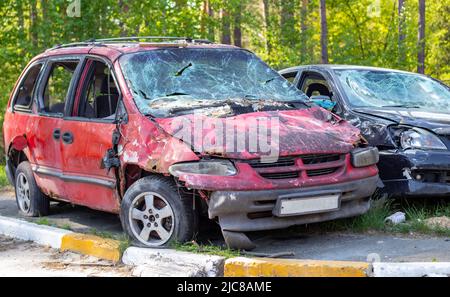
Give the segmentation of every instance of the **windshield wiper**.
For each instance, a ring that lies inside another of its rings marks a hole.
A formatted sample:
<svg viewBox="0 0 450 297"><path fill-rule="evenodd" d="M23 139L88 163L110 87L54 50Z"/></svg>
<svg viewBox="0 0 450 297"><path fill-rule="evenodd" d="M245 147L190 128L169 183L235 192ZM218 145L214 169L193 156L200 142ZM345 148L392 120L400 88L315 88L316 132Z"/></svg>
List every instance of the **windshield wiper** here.
<svg viewBox="0 0 450 297"><path fill-rule="evenodd" d="M396 107L401 108L411 108L415 109L420 108L420 106L408 105L402 104L398 104L400 105L390 105L380 106L383 108L387 108L391 107L398 108Z"/></svg>
<svg viewBox="0 0 450 297"><path fill-rule="evenodd" d="M311 107L311 105L307 102L303 100L289 100L285 101L279 101L282 103L286 104L290 104L294 106L294 108L296 104L301 104L307 107Z"/></svg>
<svg viewBox="0 0 450 297"><path fill-rule="evenodd" d="M175 92L167 94L166 93L165 97L182 96L187 96L191 95L186 93L180 92Z"/></svg>

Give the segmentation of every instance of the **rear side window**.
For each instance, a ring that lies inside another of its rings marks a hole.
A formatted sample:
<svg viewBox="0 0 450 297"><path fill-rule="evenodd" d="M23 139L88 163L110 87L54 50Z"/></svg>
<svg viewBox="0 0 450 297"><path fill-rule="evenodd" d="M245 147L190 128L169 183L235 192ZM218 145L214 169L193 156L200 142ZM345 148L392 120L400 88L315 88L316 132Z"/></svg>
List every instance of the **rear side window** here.
<svg viewBox="0 0 450 297"><path fill-rule="evenodd" d="M20 83L16 97L14 101L14 109L21 110L30 110L32 105L33 100L33 96L38 78L40 72L42 68L42 64L36 64L29 69Z"/></svg>
<svg viewBox="0 0 450 297"><path fill-rule="evenodd" d="M80 61L60 61L52 63L50 73L45 88L43 96L43 101L42 103L44 112L50 114L63 114L66 100L73 76L79 62Z"/></svg>

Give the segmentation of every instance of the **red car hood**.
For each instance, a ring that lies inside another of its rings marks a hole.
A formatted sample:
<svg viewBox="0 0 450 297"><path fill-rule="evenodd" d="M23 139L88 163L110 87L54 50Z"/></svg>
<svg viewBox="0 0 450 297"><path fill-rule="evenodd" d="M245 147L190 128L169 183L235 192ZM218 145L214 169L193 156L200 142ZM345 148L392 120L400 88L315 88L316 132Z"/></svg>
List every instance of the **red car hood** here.
<svg viewBox="0 0 450 297"><path fill-rule="evenodd" d="M252 138L248 136L254 131L256 120L263 119L258 121L258 131L252 137L269 144L272 149L277 150L279 156L334 153L348 153L361 139L359 130L337 116L319 107L313 107L307 109L248 113L226 118L220 118L201 115L188 115L177 117L156 119L157 123L168 133L190 145L194 150L202 155L208 155L236 159L249 159L258 158L264 155L268 155L267 148L263 151L258 144L257 149L250 149ZM224 131L223 127L232 123L234 127L234 137L245 135L245 143L239 146L246 149L239 149L235 141L234 149L227 140L233 133L225 133L225 137L220 141L221 136L219 131ZM190 129L188 137L180 137L182 131L186 128ZM202 141L198 142L193 135L200 135L192 131L200 131ZM205 142L211 144L209 147L205 146ZM197 146L203 142L203 146ZM277 137L273 136L276 132ZM274 133L265 133L269 131Z"/></svg>

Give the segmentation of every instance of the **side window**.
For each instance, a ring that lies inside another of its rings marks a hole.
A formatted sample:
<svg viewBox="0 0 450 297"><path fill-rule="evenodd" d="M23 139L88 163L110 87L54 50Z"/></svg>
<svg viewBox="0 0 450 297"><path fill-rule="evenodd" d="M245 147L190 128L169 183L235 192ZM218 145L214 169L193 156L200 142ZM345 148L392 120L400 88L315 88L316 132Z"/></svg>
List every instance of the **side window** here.
<svg viewBox="0 0 450 297"><path fill-rule="evenodd" d="M326 80L321 74L317 73L307 73L303 76L302 80L302 84L301 89L308 97L315 96L326 96L331 98L332 94L329 85Z"/></svg>
<svg viewBox="0 0 450 297"><path fill-rule="evenodd" d="M103 62L95 60L88 60L86 64L87 69L84 70L88 73L84 82L80 98L78 98L80 104L75 104L75 110L74 115L87 118L94 119L114 120L119 98L119 91L109 67Z"/></svg>
<svg viewBox="0 0 450 297"><path fill-rule="evenodd" d="M79 62L77 61L59 61L52 63L50 73L44 90L42 106L44 112L51 114L63 114L66 100L70 85L76 68Z"/></svg>
<svg viewBox="0 0 450 297"><path fill-rule="evenodd" d="M33 100L32 100L35 89L35 86L39 76L39 74L42 68L42 64L36 64L29 69L22 80L18 88L18 91L14 101L14 109L25 110L30 110L32 105Z"/></svg>
<svg viewBox="0 0 450 297"><path fill-rule="evenodd" d="M288 72L290 73L286 73L282 75L283 77L289 81L289 82L294 83L295 77L296 79L297 72Z"/></svg>

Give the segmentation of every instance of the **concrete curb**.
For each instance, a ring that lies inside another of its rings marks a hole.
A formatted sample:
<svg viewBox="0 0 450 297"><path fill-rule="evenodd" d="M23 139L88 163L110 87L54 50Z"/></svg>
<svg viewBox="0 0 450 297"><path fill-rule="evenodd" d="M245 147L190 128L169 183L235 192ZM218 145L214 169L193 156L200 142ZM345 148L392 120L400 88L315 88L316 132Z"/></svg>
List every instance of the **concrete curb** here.
<svg viewBox="0 0 450 297"><path fill-rule="evenodd" d="M173 276L210 277L223 276L223 270L225 258L218 256L196 254L187 252L177 251L170 249L153 249L133 247L129 247L124 253L122 259L122 263L129 265L140 265L140 270L135 273L140 276Z"/></svg>
<svg viewBox="0 0 450 297"><path fill-rule="evenodd" d="M250 258L239 257L229 259L225 261L224 272L224 277L312 277L367 277L370 271L370 264L365 262L335 261L303 260L280 259Z"/></svg>
<svg viewBox="0 0 450 297"><path fill-rule="evenodd" d="M106 239L96 236L84 234L74 233L65 235L62 239L61 248L60 246L61 251L71 251L76 252L82 254L93 256L101 259L108 260L118 263L120 260L121 255L120 248L120 241L110 239Z"/></svg>
<svg viewBox="0 0 450 297"><path fill-rule="evenodd" d="M27 241L32 241L37 243L43 245L49 246L56 249L60 248L64 236L73 233L73 232L49 226L39 225L25 221L17 219L0 216L0 234L11 237Z"/></svg>
<svg viewBox="0 0 450 297"><path fill-rule="evenodd" d="M426 262L404 263L380 263L376 262L372 264L372 270L369 276L376 277L412 277L435 276L450 276L450 262Z"/></svg>
<svg viewBox="0 0 450 297"><path fill-rule="evenodd" d="M120 242L116 240L106 239L100 237L78 233L54 227L44 225L40 225L22 220L18 219L0 216L0 234L11 237L27 241L32 241L36 243L65 251L71 251L99 258L116 262L120 261Z"/></svg>

